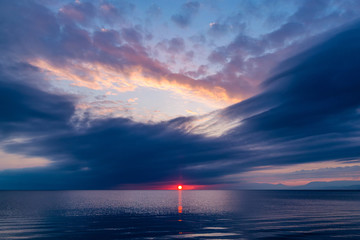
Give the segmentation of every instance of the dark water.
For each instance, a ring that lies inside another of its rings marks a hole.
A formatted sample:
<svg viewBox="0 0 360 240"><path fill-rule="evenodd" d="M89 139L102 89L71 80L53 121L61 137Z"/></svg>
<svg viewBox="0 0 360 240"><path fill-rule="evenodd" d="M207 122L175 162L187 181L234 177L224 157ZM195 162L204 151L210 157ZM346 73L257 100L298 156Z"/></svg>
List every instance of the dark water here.
<svg viewBox="0 0 360 240"><path fill-rule="evenodd" d="M360 191L0 191L0 239L171 239L175 238L184 239L339 239L360 239Z"/></svg>

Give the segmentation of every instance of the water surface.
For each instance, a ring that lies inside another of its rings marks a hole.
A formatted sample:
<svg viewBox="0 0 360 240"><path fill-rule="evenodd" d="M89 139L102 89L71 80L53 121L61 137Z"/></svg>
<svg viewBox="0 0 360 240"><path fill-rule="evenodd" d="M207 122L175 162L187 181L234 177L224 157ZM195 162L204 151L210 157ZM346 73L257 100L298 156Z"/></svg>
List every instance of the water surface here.
<svg viewBox="0 0 360 240"><path fill-rule="evenodd" d="M183 239L360 239L360 191L0 191L0 239L172 239L176 238Z"/></svg>

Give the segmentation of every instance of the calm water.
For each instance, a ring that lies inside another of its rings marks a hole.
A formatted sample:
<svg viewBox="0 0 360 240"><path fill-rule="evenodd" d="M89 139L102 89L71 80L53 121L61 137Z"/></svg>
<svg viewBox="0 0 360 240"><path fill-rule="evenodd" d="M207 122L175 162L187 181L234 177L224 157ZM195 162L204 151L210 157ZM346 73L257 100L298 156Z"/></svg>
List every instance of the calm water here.
<svg viewBox="0 0 360 240"><path fill-rule="evenodd" d="M175 238L184 239L196 238L201 239L360 239L360 191L0 191L0 239L171 239Z"/></svg>

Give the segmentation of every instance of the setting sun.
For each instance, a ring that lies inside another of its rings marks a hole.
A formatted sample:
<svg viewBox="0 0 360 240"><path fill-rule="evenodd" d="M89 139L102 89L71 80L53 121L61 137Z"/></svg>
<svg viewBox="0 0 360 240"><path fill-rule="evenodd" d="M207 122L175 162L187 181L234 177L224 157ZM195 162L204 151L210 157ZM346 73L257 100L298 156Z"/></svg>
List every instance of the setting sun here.
<svg viewBox="0 0 360 240"><path fill-rule="evenodd" d="M182 188L182 185L179 185L177 186L178 190L182 190L183 186Z"/></svg>

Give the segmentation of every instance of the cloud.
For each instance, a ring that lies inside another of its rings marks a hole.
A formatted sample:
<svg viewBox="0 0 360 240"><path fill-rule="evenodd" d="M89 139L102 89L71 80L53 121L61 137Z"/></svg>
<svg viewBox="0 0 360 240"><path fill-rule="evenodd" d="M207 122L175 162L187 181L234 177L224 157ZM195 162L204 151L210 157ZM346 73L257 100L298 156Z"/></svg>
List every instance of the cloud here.
<svg viewBox="0 0 360 240"><path fill-rule="evenodd" d="M360 86L357 80L359 76L357 69L360 64L357 54L359 50L358 42L360 35L360 29L357 25L339 34L329 40L295 57L284 62L278 68L278 74L268 80L263 84L265 91L260 95L226 109L223 114L231 118L238 117L244 118L240 125L230 133L233 137L240 136L255 146L268 151L268 155L267 162L271 164L278 164L307 162L325 160L336 160L357 158L360 154L357 143L359 115L357 109L360 104L360 98L356 92L360 90ZM254 113L245 113L250 110Z"/></svg>
<svg viewBox="0 0 360 240"><path fill-rule="evenodd" d="M70 125L74 111L74 99L67 96L53 95L17 82L21 80L5 78L1 81L2 101L8 103L2 111L6 112L1 120L0 128L7 138L22 136L32 140L8 143L3 147L7 152L21 154L32 157L45 157L53 162L47 167L28 170L9 170L1 174L1 181L14 188L22 188L31 182L39 187L47 188L50 181L52 188L115 188L125 184L144 184L176 181L180 176L187 183L204 185L218 183L229 185L238 184L238 178L230 178L234 174L250 171L260 166L275 166L332 160L340 162L359 159L359 113L360 99L358 93L360 89L358 72L360 51L359 45L360 35L360 27L354 26L300 55L284 62L278 69L278 74L264 82L264 91L259 95L220 111L208 115L174 119L170 121L153 124L140 124L124 118L82 119L76 128ZM193 133L204 125L209 126L203 129L221 129L223 121L235 122L227 132L220 135L206 135ZM190 128L198 120L198 126ZM203 121L199 121L203 117L208 117Z"/></svg>
<svg viewBox="0 0 360 240"><path fill-rule="evenodd" d="M351 163L347 163L332 161L326 161L328 162L311 163L303 164L295 165L297 164L275 168L270 166L264 169L261 169L250 172L244 173L239 175L240 178L245 179L249 182L257 182L277 184L280 183L288 185L293 185L306 184L315 181L324 181L345 180L360 180L360 177L358 173L360 169L360 162Z"/></svg>
<svg viewBox="0 0 360 240"><path fill-rule="evenodd" d="M128 99L129 104L130 103L133 103L137 101L139 99L137 98L132 98Z"/></svg>
<svg viewBox="0 0 360 240"><path fill-rule="evenodd" d="M43 6L30 1L26 3L3 3L1 19L14 31L0 30L3 37L3 52L15 59L21 59L30 63L48 73L50 79L53 74L59 79L71 80L74 85L98 90L114 88L120 92L133 91L139 87L153 87L168 91L173 91L185 97L191 96L196 101L204 102L212 106L225 106L247 98L259 92L259 84L268 75L270 70L280 61L286 57L297 52L302 48L299 44L300 39L305 35L318 33L306 24L300 9L290 17L287 22L267 34L257 37L247 36L244 31L237 32L236 38L228 45L220 46L212 51L208 57L209 65L214 63L218 65L218 70L206 72L193 70L189 71L182 69L178 72L172 71L168 64L152 57L150 49L145 46L147 30L141 26L129 24L120 25L116 28L102 27L95 26L91 19L96 18L100 22L104 21L103 11L113 12L116 16L120 15L120 9L104 1L99 7L92 3L69 3L62 8L71 10L68 16L60 12L57 14ZM167 53L174 55L174 61L178 59L180 53L185 51L186 41L180 37L174 37L164 42L162 50ZM184 15L194 16L201 4L195 2L187 2L182 7ZM318 29L329 29L325 25L332 20L327 19L327 15L324 11L319 18L313 19L314 23L319 24ZM188 62L196 56L197 52L187 51L184 61ZM237 15L236 19L227 20L220 24L234 25L236 21L240 21L243 17ZM339 18L340 12L336 11L333 16L342 23L352 18ZM128 12L135 8L122 1L121 5ZM16 12L21 17L15 21L9 12ZM82 15L78 21L72 14ZM307 47L314 43L313 39L309 39ZM93 29L89 31L89 23ZM253 8L250 3L249 9Z"/></svg>
<svg viewBox="0 0 360 240"><path fill-rule="evenodd" d="M200 113L190 110L186 109L186 112L192 115L197 115Z"/></svg>
<svg viewBox="0 0 360 240"><path fill-rule="evenodd" d="M239 155L237 160L224 160L198 167L209 171L217 171L229 174L234 171L244 172L263 166L276 166L315 162L330 161L346 162L351 160L358 161L360 154L359 141L359 127L360 117L359 113L360 99L357 93L360 89L358 80L359 76L360 59L358 59L360 28L357 24L337 34L326 41L298 55L283 62L277 69L277 74L263 83L263 92L253 97L224 109L207 115L177 122L175 126L194 133L200 133L227 139L230 146L236 146Z"/></svg>
<svg viewBox="0 0 360 240"><path fill-rule="evenodd" d="M98 14L103 21L111 26L119 25L121 26L125 26L130 23L129 22L128 16L132 14L135 8L135 5L126 1L118 1L116 6L106 1L102 1L100 5L99 7L98 5Z"/></svg>
<svg viewBox="0 0 360 240"><path fill-rule="evenodd" d="M49 131L53 131L60 129L67 128L68 121L74 113L73 98L49 93L22 83L17 82L8 76L0 75L0 90L1 114L0 119L1 125L0 130L2 139L24 133L32 133L40 135ZM33 82L29 78L28 81Z"/></svg>
<svg viewBox="0 0 360 240"><path fill-rule="evenodd" d="M171 91L190 98L210 104L220 105L232 103L240 101L242 97L235 94L228 93L226 89L206 81L199 81L181 74L175 74L170 72L156 62L148 63L153 65L154 69L149 69L149 64L145 69L140 66L122 66L124 69L117 69L115 65L107 65L99 63L93 63L85 61L79 62L68 61L68 64L59 67L47 61L40 59L32 59L32 65L37 67L45 73L49 74L49 77L54 76L58 79L71 79L73 85L98 90L107 89L122 92L132 91L139 87L148 87L155 88L166 91Z"/></svg>
<svg viewBox="0 0 360 240"><path fill-rule="evenodd" d="M173 52L177 52L184 51L185 47L185 43L183 39L178 37L179 38L172 38L169 42L168 51Z"/></svg>
<svg viewBox="0 0 360 240"><path fill-rule="evenodd" d="M95 7L89 2L85 2L75 1L77 2L67 4L61 8L60 7L59 14L59 18L65 22L66 24L70 21L74 21L75 22L86 26L87 25L93 20L96 14Z"/></svg>
<svg viewBox="0 0 360 240"><path fill-rule="evenodd" d="M120 92L132 91L138 87L150 87L175 92L180 95L191 96L211 105L215 103L222 106L237 102L244 98L239 92L233 91L220 81L199 81L183 74L170 71L167 65L149 56L147 48L143 46L145 30L138 26L127 26L116 30L104 28L91 31L79 24L68 15L56 15L48 9L33 2L21 3L13 3L7 2L2 9L3 13L1 17L13 31L8 31L4 28L0 29L3 39L3 56L9 57L27 62L47 73L49 79L54 78L71 81L73 85L98 90L105 89L113 89ZM184 39L177 37L169 40L164 48L170 53L178 53L185 50L185 44ZM63 8L69 8L89 14L90 5L80 7L79 3L72 3ZM23 17L13 22L13 16L6 12L12 11ZM185 8L193 9L198 4L194 3L187 3ZM70 20L67 22L59 21L60 16ZM193 56L191 51L187 55L187 59Z"/></svg>
<svg viewBox="0 0 360 240"><path fill-rule="evenodd" d="M200 7L200 5L198 2L194 2L190 1L182 5L179 13L172 15L171 20L175 23L180 27L184 28L190 25L194 17L197 13Z"/></svg>
<svg viewBox="0 0 360 240"><path fill-rule="evenodd" d="M196 78L203 77L207 75L208 67L205 65L200 65L196 71L189 71L185 73L187 75L191 77Z"/></svg>
<svg viewBox="0 0 360 240"><path fill-rule="evenodd" d="M211 22L209 25L209 27L208 34L214 37L222 37L226 35L231 29L232 27L225 23Z"/></svg>
<svg viewBox="0 0 360 240"><path fill-rule="evenodd" d="M195 160L199 163L205 163L229 155L222 140L207 139L202 136L189 135L178 129L172 129L167 122L155 124L145 124L137 123L125 118L112 118L89 120L86 116L82 119L74 119L76 99L70 96L47 93L37 88L32 87L13 76L3 76L0 81L1 103L3 113L0 122L0 127L3 147L6 152L19 154L33 158L43 157L51 162L46 166L28 169L14 170L8 170L1 172L0 177L3 183L2 188L114 188L121 184L169 181L178 179L182 166L191 166ZM36 80L29 78L28 83L45 80L41 79ZM20 136L24 141L13 141ZM220 150L214 153L214 147ZM185 182L192 182L191 178Z"/></svg>
<svg viewBox="0 0 360 240"><path fill-rule="evenodd" d="M227 30L231 29L230 33L236 34L235 38L228 44L220 45L213 49L208 56L208 61L213 64L217 64L220 69L211 76L204 78L209 81L218 82L222 81L228 83L225 88L230 89L235 89L247 98L259 93L259 84L273 74L272 70L281 62L285 59L298 54L306 49L318 44L331 35L333 30L345 24L349 24L359 18L354 15L351 6L355 9L359 8L357 3L342 4L341 1L314 1L297 3L293 2L288 3L294 7L294 12L288 11L278 11L277 5L283 8L284 2L280 2L264 3L244 2L241 6L241 10L229 16L227 16L212 23L208 31L208 35L217 37L225 35ZM281 21L271 21L263 16L268 16L266 9L272 9L272 15L281 15ZM254 22L258 23L261 22L265 25L272 25L265 31L254 30L258 27L253 26ZM256 21L251 19L256 15Z"/></svg>
<svg viewBox="0 0 360 240"><path fill-rule="evenodd" d="M178 57L179 53L181 53L185 51L185 42L183 38L179 37L175 37L171 39L170 40L166 39L163 40L156 45L156 48L168 54L170 54L174 56L174 57Z"/></svg>
<svg viewBox="0 0 360 240"><path fill-rule="evenodd" d="M47 159L43 158L25 157L20 155L14 154L9 154L0 150L0 172L1 170L10 169L20 169L38 167L44 167L46 166L50 163Z"/></svg>
<svg viewBox="0 0 360 240"><path fill-rule="evenodd" d="M142 38L142 36L140 32L133 28L124 28L122 31L123 38L129 43L132 45L137 46L137 45L141 46Z"/></svg>

